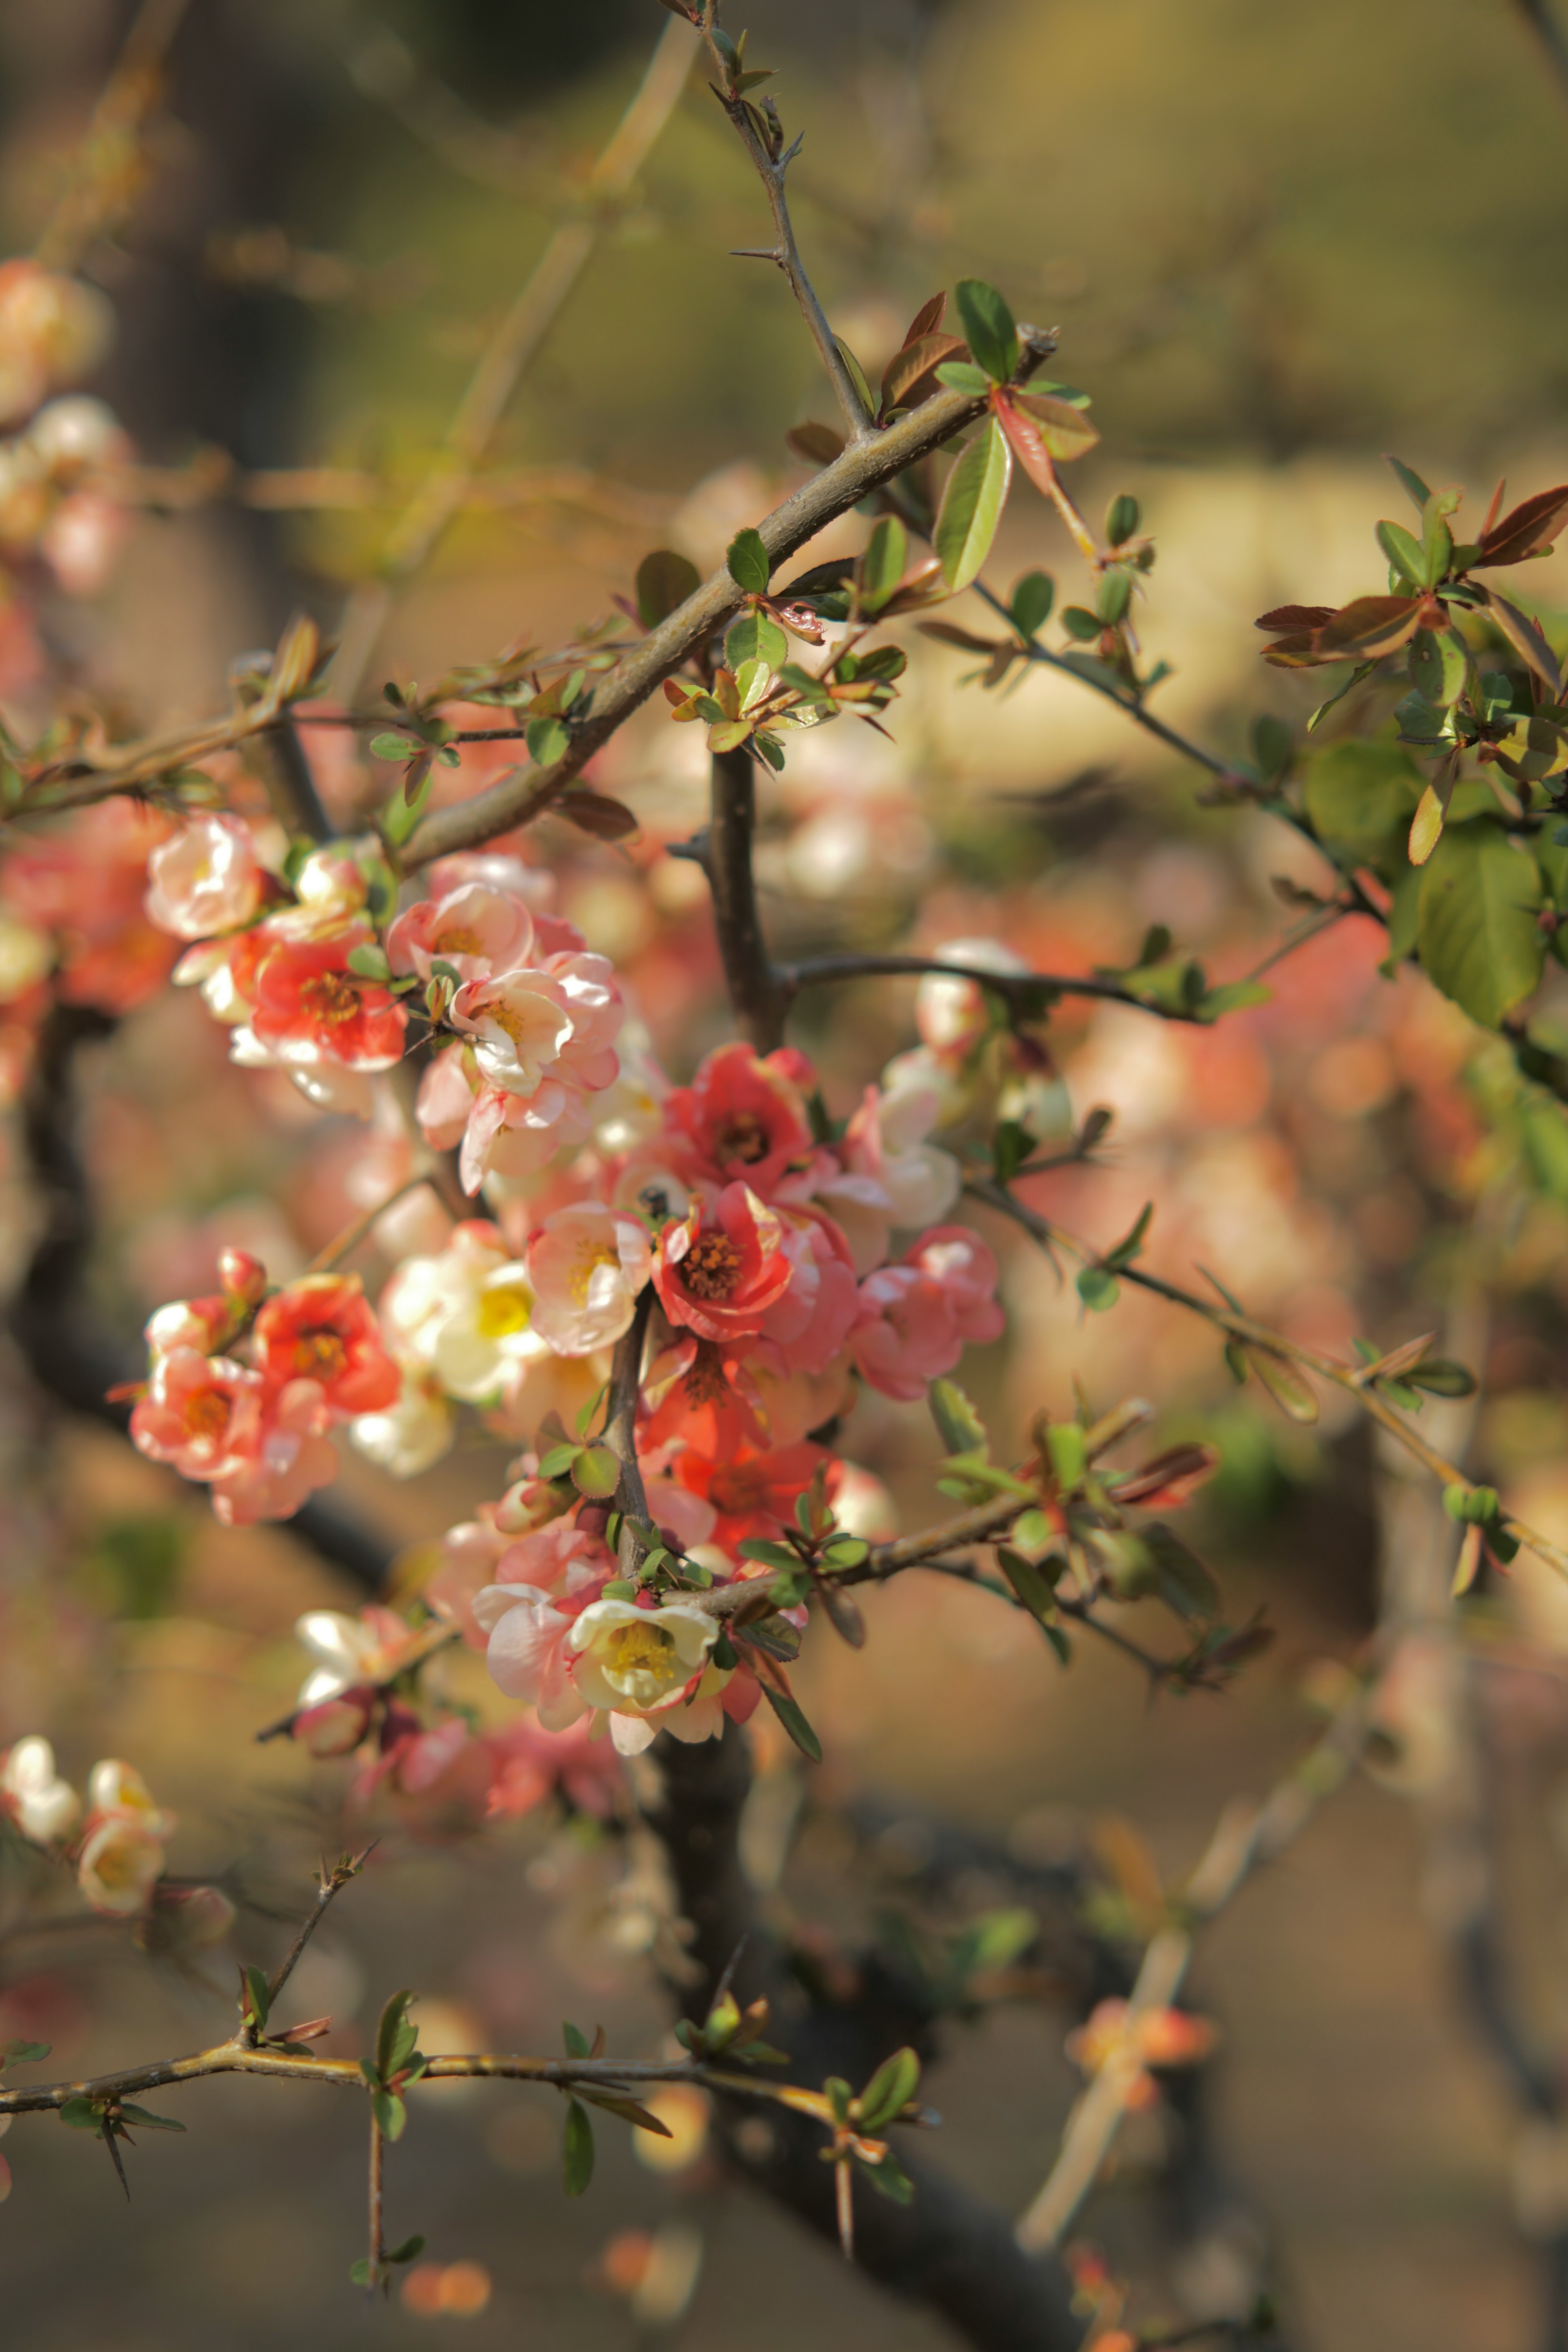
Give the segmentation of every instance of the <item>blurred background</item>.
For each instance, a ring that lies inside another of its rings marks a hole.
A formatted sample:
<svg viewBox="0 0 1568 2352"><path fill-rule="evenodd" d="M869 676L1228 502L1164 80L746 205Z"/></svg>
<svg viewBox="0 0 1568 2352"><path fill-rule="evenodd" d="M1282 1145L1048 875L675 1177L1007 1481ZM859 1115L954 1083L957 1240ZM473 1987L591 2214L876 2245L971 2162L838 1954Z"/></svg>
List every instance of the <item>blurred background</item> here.
<svg viewBox="0 0 1568 2352"><path fill-rule="evenodd" d="M1074 473L1097 516L1114 493L1138 497L1159 559L1144 640L1174 671L1157 709L1224 758L1261 710L1299 724L1318 696L1258 662L1254 616L1283 600L1331 603L1382 586L1378 516L1403 510L1380 452L1465 483L1478 517L1505 474L1517 496L1563 475L1568 315L1554 274L1568 236L1568 96L1509 0L1263 12L1241 0L756 0L729 12L805 145L792 178L801 244L837 327L874 376L939 286L973 273L1005 288L1019 316L1060 326L1056 367L1091 395L1102 445ZM146 468L112 566L0 629L0 698L25 733L61 690L91 695L129 728L220 709L235 654L272 641L302 604L331 630L418 480L489 337L608 136L667 18L651 0L190 0L132 218L87 273L112 301L118 333L91 380ZM1319 1727L1375 1615L1394 1512L1364 1426L1329 1409L1306 1430L1237 1391L1211 1332L1142 1297L1087 1319L1040 1257L991 1234L1006 1262L1012 1333L968 1377L997 1425L1068 1409L1079 1379L1100 1409L1133 1391L1162 1405L1163 1431L1225 1449L1194 1538L1218 1567L1235 1624L1266 1606L1276 1646L1225 1696L1150 1701L1135 1667L1081 1647L1064 1675L1034 1628L981 1595L903 1579L868 1601L870 1640L858 1655L817 1629L802 1670L829 1759L811 1785L765 1743L751 1864L782 1916L835 1952L889 1910L932 1932L1049 1891L1081 1859L1132 1889L1192 1865L1225 1800L1263 1788ZM278 1531L232 1533L111 1433L59 1412L8 1356L0 1367L0 1744L33 1729L77 1777L100 1753L132 1757L179 1813L174 1867L219 1878L241 1903L246 1957L277 1949L320 1851L382 1834L375 1868L343 1899L298 1986L360 2036L396 1985L421 1987L426 2047L553 2048L562 2018L610 2028L613 2048L658 2049L668 2011L650 1968L661 1913L647 1857L592 1825L453 1823L374 1804L345 1823L343 1774L253 1734L289 1708L300 1666L295 1616L358 1595ZM1568 2147L1531 2125L1466 2002L1438 1797L1453 1759L1419 1659L1389 1695L1369 1767L1205 1940L1193 1990L1217 2019L1205 2145L1225 2225L1184 2236L1156 2187L1183 2118L1162 2108L1134 2120L1116 2179L1080 2225L1196 2317L1268 2262L1291 2344L1321 2352L1519 2352L1542 2341L1540 2245L1568 2223ZM17 2188L0 2217L9 2339L26 2352L463 2341L826 2351L950 2341L925 2315L888 2303L787 2221L724 2183L699 2112L657 2170L603 2132L592 2189L562 2198L555 2115L544 2095L467 2085L422 2092L391 2168L392 2231L424 2229L440 2263L475 2264L441 2309L363 2307L345 2284L357 2248L363 2150L356 2123L314 2095L205 2083L180 2095L189 2132L135 2157L126 2207L100 2149L25 2120L7 2139ZM1490 1316L1463 1324L1489 1377L1474 1459L1537 1522L1568 1540L1568 1158L1510 1112L1490 1043L1409 971L1378 976L1381 933L1342 923L1279 967L1268 1006L1178 1030L1119 1009L1065 1008L1054 1024L1057 1118L1116 1112L1106 1163L1046 1181L1038 1198L1103 1246L1159 1203L1151 1263L1183 1281L1212 1263L1251 1310L1341 1351L1449 1327L1479 1211ZM486 467L490 491L395 604L367 678L427 677L520 639L549 646L613 609L648 550L671 546L706 568L802 474L784 434L832 414L783 280L729 254L765 233L756 182L698 74L507 411ZM996 940L1056 970L1125 963L1163 922L1223 980L1251 971L1291 920L1271 878L1321 885L1308 846L1253 813L1203 804L1203 778L1063 675L963 683L973 664L913 633L891 742L845 721L796 748L765 793L761 877L780 949ZM100 1209L89 1280L105 1325L129 1341L152 1307L209 1282L217 1248L235 1242L297 1272L355 1211L353 1124L242 1071L190 994L153 993L84 1052L85 1151ZM1568 1612L1561 1589L1524 1557L1475 1606L1487 1853L1506 1926L1504 1969L1531 2051L1568 2035ZM726 1034L696 869L667 854L700 822L705 782L699 731L668 726L661 705L627 728L595 771L644 821L628 848L545 824L530 845L560 875L560 905L624 973L676 1076ZM0 1921L0 2034L34 2034L73 2073L194 2045L224 2031L228 1986L89 1931L34 1941ZM1070 2013L1038 1990L952 2023L931 2091L945 2162L1011 2209L1048 2170L1075 2078L1061 2053ZM0 12L0 241L26 252L58 199L131 13L104 0L13 0ZM402 1486L350 1461L342 1485L408 1572L444 1528L500 1491L511 1446L473 1444ZM912 990L898 982L821 993L796 1024L839 1110L911 1039ZM857 1409L853 1454L891 1489L910 1525L931 1513L924 1411L870 1397ZM1056 519L1025 484L1016 493L994 572L1058 576L1058 604L1084 588ZM18 1276L38 1234L26 1156L12 1120L0 1255ZM322 793L343 817L389 775L322 730ZM1568 562L1535 565L1529 594L1554 632L1568 627ZM445 790L468 792L500 770L481 746Z"/></svg>

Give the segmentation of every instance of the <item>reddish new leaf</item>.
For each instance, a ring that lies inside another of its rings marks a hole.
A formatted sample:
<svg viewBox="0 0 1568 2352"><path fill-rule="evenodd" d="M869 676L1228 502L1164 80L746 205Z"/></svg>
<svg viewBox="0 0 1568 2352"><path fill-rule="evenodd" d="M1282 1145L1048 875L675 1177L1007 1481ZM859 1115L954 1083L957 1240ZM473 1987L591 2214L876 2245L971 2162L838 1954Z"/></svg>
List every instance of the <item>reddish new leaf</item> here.
<svg viewBox="0 0 1568 2352"><path fill-rule="evenodd" d="M1536 622L1492 590L1488 592L1488 607L1502 633L1531 668L1545 684L1555 701L1561 688L1558 664L1549 644Z"/></svg>
<svg viewBox="0 0 1568 2352"><path fill-rule="evenodd" d="M1258 628L1268 631L1282 630L1316 632L1336 617L1336 608L1304 604L1288 604L1272 610L1258 617L1255 624Z"/></svg>
<svg viewBox="0 0 1568 2352"><path fill-rule="evenodd" d="M935 333L941 326L946 310L946 291L940 291L921 307L911 321L903 340L905 349Z"/></svg>
<svg viewBox="0 0 1568 2352"><path fill-rule="evenodd" d="M629 808L610 797L583 789L568 792L557 804L557 813L594 837L605 840L620 839L638 830L640 821Z"/></svg>
<svg viewBox="0 0 1568 2352"><path fill-rule="evenodd" d="M900 350L889 363L881 380L881 413L884 416L896 407L909 410L919 405L942 389L935 371L943 362L967 355L967 346L962 339L949 334L931 333Z"/></svg>
<svg viewBox="0 0 1568 2352"><path fill-rule="evenodd" d="M1384 595L1356 598L1317 630L1313 649L1320 658L1373 660L1406 644L1420 624L1424 599Z"/></svg>
<svg viewBox="0 0 1568 2352"><path fill-rule="evenodd" d="M1562 485L1527 499L1482 532L1479 564L1487 567L1516 563L1550 549L1568 515L1568 485Z"/></svg>
<svg viewBox="0 0 1568 2352"><path fill-rule="evenodd" d="M846 445L843 436L832 427L817 422L809 420L790 429L785 436L786 445L793 454L806 463L821 467L830 464L842 455Z"/></svg>
<svg viewBox="0 0 1568 2352"><path fill-rule="evenodd" d="M1219 1465L1220 1456L1215 1447L1190 1441L1168 1449L1114 1487L1118 1505L1135 1504L1151 1508L1170 1508L1183 1506Z"/></svg>
<svg viewBox="0 0 1568 2352"><path fill-rule="evenodd" d="M1007 408L1017 417L1026 420L1047 456L1058 462L1068 462L1089 452L1100 441L1099 432L1082 411L1069 403L1044 394L1013 392L996 404L999 415ZM1012 436L1020 458L1027 466L1023 446L1016 434Z"/></svg>

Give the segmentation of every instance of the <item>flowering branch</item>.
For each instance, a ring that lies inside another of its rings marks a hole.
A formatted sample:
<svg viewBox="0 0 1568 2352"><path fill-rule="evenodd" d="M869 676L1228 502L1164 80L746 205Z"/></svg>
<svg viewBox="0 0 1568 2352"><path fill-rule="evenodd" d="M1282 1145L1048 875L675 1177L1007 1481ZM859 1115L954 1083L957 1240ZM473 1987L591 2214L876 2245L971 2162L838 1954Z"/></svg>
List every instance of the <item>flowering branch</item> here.
<svg viewBox="0 0 1568 2352"><path fill-rule="evenodd" d="M1114 981L1038 972L1011 973L984 969L955 959L897 953L846 952L776 968L773 977L785 999L793 999L803 988L840 983L860 978L946 974L969 979L1005 1000L1017 1015L1037 1015L1050 996L1077 997L1125 1003L1166 1019L1203 1025L1202 1016L1191 1011L1156 1003Z"/></svg>

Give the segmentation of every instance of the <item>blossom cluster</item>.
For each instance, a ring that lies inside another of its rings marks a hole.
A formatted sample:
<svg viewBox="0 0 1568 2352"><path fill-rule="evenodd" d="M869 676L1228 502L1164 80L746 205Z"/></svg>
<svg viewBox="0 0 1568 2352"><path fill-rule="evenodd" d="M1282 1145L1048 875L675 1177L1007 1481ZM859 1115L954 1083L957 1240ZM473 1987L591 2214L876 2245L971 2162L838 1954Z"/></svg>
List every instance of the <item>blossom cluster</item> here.
<svg viewBox="0 0 1568 2352"><path fill-rule="evenodd" d="M153 1368L132 1424L142 1450L207 1483L226 1519L284 1516L332 1471L331 1423L390 1471L410 1475L439 1458L465 1406L526 1446L509 1494L452 1533L426 1604L487 1654L494 1681L536 1710L537 1738L607 1727L618 1750L636 1753L661 1729L702 1739L789 1685L783 1663L727 1632L710 1589L761 1573L744 1547L778 1538L809 1489L831 1528L850 1527L864 1486L831 1444L862 1385L908 1402L1002 1328L993 1254L952 1213L962 1185L959 1161L932 1138L991 1028L983 1001L979 1037L942 1002L921 1014L927 1042L836 1120L804 1054L724 1045L679 1087L657 1067L612 965L543 903L541 876L507 856L455 856L432 868L429 893L403 905L374 842L337 843L270 873L237 816L197 815L153 854L147 913L186 945L175 979L198 985L241 1064L282 1068L314 1101L378 1118L387 1072L407 1054L420 1068L411 1152L451 1153L478 1213L395 1264L373 1314L353 1276L318 1273L266 1297L259 1268L227 1260L223 1297L162 1308L147 1328ZM307 1637L323 1658L301 1695L296 1731L321 1753L366 1748L371 1772L411 1792L476 1768L475 1739L454 1713L426 1724L399 1695L404 1621L371 1612L361 1622L308 1621ZM645 1317L635 1439L651 1537L670 1565L652 1580L623 1575L610 1528L620 1465L582 1473L612 1349ZM488 1756L493 1807L561 1779L527 1742Z"/></svg>
<svg viewBox="0 0 1568 2352"><path fill-rule="evenodd" d="M234 1907L219 1890L209 1886L172 1886L164 1884L165 1843L175 1827L174 1816L158 1806L139 1771L120 1759L102 1759L91 1768L85 1798L58 1772L52 1745L41 1736L28 1735L0 1755L0 1817L24 1842L73 1868L79 1892L93 1910L104 1916L140 1919L142 1940L165 1950L176 1944L194 1949L220 1942L234 1922Z"/></svg>

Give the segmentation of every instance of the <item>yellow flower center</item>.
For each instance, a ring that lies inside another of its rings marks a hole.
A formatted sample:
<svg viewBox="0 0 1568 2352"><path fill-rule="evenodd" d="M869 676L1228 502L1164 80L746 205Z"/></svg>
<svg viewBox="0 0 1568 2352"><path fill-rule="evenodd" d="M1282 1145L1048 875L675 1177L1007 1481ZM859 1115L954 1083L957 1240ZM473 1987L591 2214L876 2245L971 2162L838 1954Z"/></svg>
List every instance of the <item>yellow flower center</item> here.
<svg viewBox="0 0 1568 2352"><path fill-rule="evenodd" d="M570 1278L569 1288L573 1303L580 1307L585 1305L595 1269L601 1265L616 1266L618 1261L616 1251L605 1244L584 1243L580 1249Z"/></svg>
<svg viewBox="0 0 1568 2352"><path fill-rule="evenodd" d="M356 1018L363 1007L360 993L351 981L339 972L324 971L306 979L300 985L300 999L313 1019L325 1024L337 1025Z"/></svg>
<svg viewBox="0 0 1568 2352"><path fill-rule="evenodd" d="M667 1666L673 1645L669 1633L649 1622L617 1626L606 1639L611 1671L621 1675L643 1669L661 1671Z"/></svg>
<svg viewBox="0 0 1568 2352"><path fill-rule="evenodd" d="M531 1319L531 1297L521 1283L497 1286L481 1293L477 1310L478 1328L482 1337L493 1340L515 1335L527 1328Z"/></svg>

